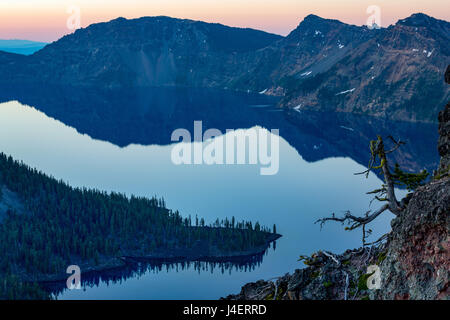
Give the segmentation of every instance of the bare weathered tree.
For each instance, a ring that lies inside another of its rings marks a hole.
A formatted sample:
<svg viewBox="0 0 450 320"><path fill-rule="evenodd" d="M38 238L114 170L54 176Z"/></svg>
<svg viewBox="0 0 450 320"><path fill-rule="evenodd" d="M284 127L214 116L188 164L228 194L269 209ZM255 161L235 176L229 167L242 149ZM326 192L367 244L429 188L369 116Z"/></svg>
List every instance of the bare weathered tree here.
<svg viewBox="0 0 450 320"><path fill-rule="evenodd" d="M376 140L370 141L370 151L371 155L367 170L355 174L368 176L372 170L381 170L384 178L384 184L379 188L366 194L374 194L374 200L386 203L377 210L373 212L369 210L362 216L356 216L347 211L342 217L338 217L333 213L331 217L322 218L316 221L322 227L327 221L336 221L347 225L346 230L353 230L361 227L363 232L363 245L370 245L365 241L372 231L370 229L366 230L366 225L373 221L385 211L389 211L395 215L398 215L405 210L410 198L410 194L400 201L396 199L395 186L404 187L411 191L418 187L429 176L426 170L419 173L407 173L401 170L397 163L392 172L387 159L387 155L397 150L405 143L400 140L395 140L391 135L387 138L393 142L393 147L389 150L385 150L384 140L379 135ZM386 237L384 236L371 244L381 241Z"/></svg>

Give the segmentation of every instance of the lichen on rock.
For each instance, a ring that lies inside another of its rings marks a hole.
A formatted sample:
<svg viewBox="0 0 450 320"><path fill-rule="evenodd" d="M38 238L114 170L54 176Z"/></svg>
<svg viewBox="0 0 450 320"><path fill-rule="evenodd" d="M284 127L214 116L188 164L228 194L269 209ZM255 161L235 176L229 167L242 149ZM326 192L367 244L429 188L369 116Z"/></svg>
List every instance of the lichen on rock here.
<svg viewBox="0 0 450 320"><path fill-rule="evenodd" d="M381 264L382 288L379 295L379 299L443 299L449 297L450 256L450 240L448 234L450 223L449 219L450 197L450 178L446 177L418 188L410 201L406 211L392 221L392 231L389 235L387 246L388 250L386 258Z"/></svg>

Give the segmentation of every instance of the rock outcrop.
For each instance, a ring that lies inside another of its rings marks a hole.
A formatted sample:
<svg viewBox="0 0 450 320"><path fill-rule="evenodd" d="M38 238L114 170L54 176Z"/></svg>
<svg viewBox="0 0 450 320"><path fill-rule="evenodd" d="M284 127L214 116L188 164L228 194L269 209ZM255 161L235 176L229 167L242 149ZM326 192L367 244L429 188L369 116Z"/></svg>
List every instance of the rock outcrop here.
<svg viewBox="0 0 450 320"><path fill-rule="evenodd" d="M414 120L436 122L437 115L450 97L450 89L441 81L449 60L450 50L450 23L432 18L422 14L415 14L391 26L380 30L352 49L327 69L323 67L319 73L313 72L307 78L298 76L285 83L286 93L281 104L288 108L296 108L300 110L314 110L348 112L366 114L400 120ZM305 66L305 71L314 71L321 62ZM344 51L349 43L341 41L340 46Z"/></svg>
<svg viewBox="0 0 450 320"><path fill-rule="evenodd" d="M335 255L325 252L318 252L303 262L309 266L306 268L297 270L292 274L288 274L273 281L265 281L261 280L255 283L250 283L244 286L239 294L229 296L224 299L231 300L339 300L370 299L372 292L368 289L366 271L368 265L376 264L383 260L385 256L385 252L382 247L378 248L364 248L353 250L349 250L341 255Z"/></svg>
<svg viewBox="0 0 450 320"><path fill-rule="evenodd" d="M389 300L406 299L425 300L446 299L450 297L449 283L450 275L450 245L449 232L450 222L449 218L450 208L450 177L445 177L417 189L414 193L405 212L392 221L392 230L386 243L380 246L346 251L343 255L336 255L326 252L319 252L306 260L307 268L297 270L292 274L288 274L273 281L260 281L245 285L239 294L227 296L228 300L371 300L376 299ZM380 289L369 289L367 281L371 273L367 274L369 266L377 266L380 272L381 284Z"/></svg>
<svg viewBox="0 0 450 320"><path fill-rule="evenodd" d="M450 140L450 116L450 101L439 115L439 136L438 149L441 159L439 170L433 181L415 190L406 210L391 222L392 231L389 235L387 256L381 267L382 288L379 293L379 298L386 299L442 299L450 297L449 285L450 273L450 241L449 237L450 219L450 179L448 175ZM450 66L448 66L445 75L446 82L450 84Z"/></svg>
<svg viewBox="0 0 450 320"><path fill-rule="evenodd" d="M368 248L347 251L341 255L336 255L326 252L319 252L310 257L305 257L304 261L308 267L283 276L274 281L261 281L245 285L239 294L226 297L230 300L264 300L287 299L291 300L356 299L371 299L394 300L402 299L425 300L450 299L449 283L450 275L450 178L448 174L449 162L449 130L450 126L449 103L439 115L439 130L440 136L438 148L441 156L440 168L433 180L425 185L417 188L409 198L408 207L391 222L392 230L388 235L386 243ZM373 274L369 272L379 272L379 288L368 288ZM450 80L450 67L448 67L445 77L447 84Z"/></svg>
<svg viewBox="0 0 450 320"><path fill-rule="evenodd" d="M392 222L392 231L389 235L386 258L380 266L382 283L381 289L378 293L378 298L385 299L442 299L450 297L449 285L450 273L450 240L449 235L450 219L450 181L449 176L418 188L414 193L405 212L395 218Z"/></svg>
<svg viewBox="0 0 450 320"><path fill-rule="evenodd" d="M450 157L450 100L443 110L439 114L439 135L438 150L441 157L441 160L438 173L440 175L449 175ZM450 84L450 64L447 68L445 75L445 79L446 83Z"/></svg>

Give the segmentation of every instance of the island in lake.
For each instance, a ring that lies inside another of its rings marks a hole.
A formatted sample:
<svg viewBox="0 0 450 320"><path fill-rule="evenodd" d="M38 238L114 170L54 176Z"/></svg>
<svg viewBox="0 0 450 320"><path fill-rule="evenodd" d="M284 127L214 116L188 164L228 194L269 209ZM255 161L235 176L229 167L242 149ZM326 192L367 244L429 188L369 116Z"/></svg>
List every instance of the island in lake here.
<svg viewBox="0 0 450 320"><path fill-rule="evenodd" d="M51 297L37 283L60 281L64 284L68 277L66 270L69 265L78 265L84 274L114 269L126 266L128 260L140 259L158 261L225 261L259 255L265 251L271 243L280 237L275 228L271 231L257 222L253 225L250 221L237 222L234 217L218 220L211 225L206 225L204 219L188 217L183 218L179 212L167 209L163 199L137 197L86 189L72 188L62 181L58 181L1 153L0 159L0 249L2 256L0 263L0 278L3 284L0 288L0 295L9 299L40 298Z"/></svg>

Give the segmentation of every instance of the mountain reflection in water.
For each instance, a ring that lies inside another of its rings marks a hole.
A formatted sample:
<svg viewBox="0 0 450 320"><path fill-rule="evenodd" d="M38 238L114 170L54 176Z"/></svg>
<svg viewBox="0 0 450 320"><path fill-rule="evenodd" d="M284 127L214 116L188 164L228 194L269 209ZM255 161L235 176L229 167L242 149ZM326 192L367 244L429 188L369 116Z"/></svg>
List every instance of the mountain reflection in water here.
<svg viewBox="0 0 450 320"><path fill-rule="evenodd" d="M123 270L112 270L102 274L82 275L82 282L86 290L63 290L64 284L57 284L58 299L216 299L239 290L244 283L280 276L303 266L297 261L299 255L321 250L338 252L361 245L360 232L345 232L340 224L329 224L321 231L314 221L333 212L338 214L347 209L360 216L370 208L371 196L364 193L380 186L381 180L373 174L367 179L353 174L364 170L369 158L368 142L379 134L383 136L391 135L406 142L399 151L392 154L391 163L397 162L404 168L416 171L425 168L430 171L437 167L437 124L397 122L351 114L286 111L276 108L276 98L261 95L215 90L168 88L107 89L21 86L12 88L0 87L0 150L27 164L74 186L121 192L130 195L164 197L169 208L179 210L182 216L203 217L209 223L232 216L238 220L255 221L270 227L275 223L278 232L284 236L277 241L277 249L246 261L208 262L165 261L131 263ZM257 127L280 130L280 172L273 176L261 176L254 166L176 166L170 162L171 134L175 129L184 128L192 132L195 120L203 121L203 129L216 128L223 132L227 129L243 129ZM390 230L391 215L387 213L373 223L373 239ZM399 190L399 198L406 193Z"/></svg>

